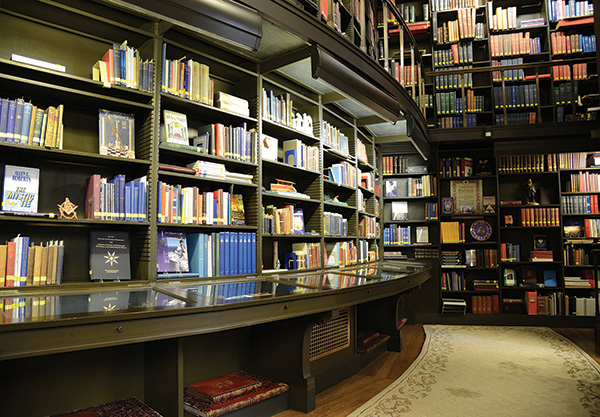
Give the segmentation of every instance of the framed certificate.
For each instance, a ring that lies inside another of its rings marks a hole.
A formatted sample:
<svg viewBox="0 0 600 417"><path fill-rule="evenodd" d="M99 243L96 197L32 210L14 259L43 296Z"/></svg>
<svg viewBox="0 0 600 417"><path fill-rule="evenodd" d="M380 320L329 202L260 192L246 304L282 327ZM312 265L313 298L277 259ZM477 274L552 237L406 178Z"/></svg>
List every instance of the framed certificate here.
<svg viewBox="0 0 600 417"><path fill-rule="evenodd" d="M451 181L451 196L454 202L454 212L461 214L481 214L483 211L482 180L478 179L466 179L464 180L455 180Z"/></svg>

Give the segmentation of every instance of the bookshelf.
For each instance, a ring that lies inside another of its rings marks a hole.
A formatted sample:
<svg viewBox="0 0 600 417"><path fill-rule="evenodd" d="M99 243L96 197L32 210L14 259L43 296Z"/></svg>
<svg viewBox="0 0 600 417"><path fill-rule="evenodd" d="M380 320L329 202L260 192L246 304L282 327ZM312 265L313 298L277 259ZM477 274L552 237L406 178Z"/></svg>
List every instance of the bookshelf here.
<svg viewBox="0 0 600 417"><path fill-rule="evenodd" d="M364 290L348 278L338 280L332 292L323 269L336 273L336 268L380 259L381 192L378 145L370 123L384 125L395 134L399 102L408 102L402 91L373 60L377 43L371 2L357 2L340 10L344 34L286 3L260 2L255 5L264 20L262 46L254 53L195 30L184 22L160 18L125 1L89 2L75 0L66 5L60 2L3 2L1 9L0 77L5 98L29 100L40 108L64 105L61 140L53 147L37 147L1 141L0 146L12 165L40 168L39 212L54 212L67 196L78 207L76 220L0 214L2 240L28 235L32 242L64 242L64 266L61 283L0 288L4 308L2 330L3 362L12 372L29 367L43 370L37 376L29 375L2 395L16 399L30 381L50 385L58 374L68 395L44 396L24 413L50 415L134 395L151 403L165 415L184 415L180 398L183 385L255 363L258 371L283 372L294 388L293 407L307 411L314 407L316 368L329 382L332 364L372 360L385 346L363 359L355 352L355 304L382 299L397 305L400 294L423 283L430 275L426 271L409 284L381 280ZM255 236L254 251L219 253L223 259L244 258L243 267L222 269L218 252L213 252L213 272L203 276L199 270L160 276L157 269L162 234L195 236L198 242L215 242L223 237ZM85 218L87 182L93 174L108 181L121 174L127 183L145 177L143 216L134 220ZM130 282L89 281L90 232L125 232L129 237ZM111 48L119 48L126 42L142 63L153 62L152 88L142 90L92 79L93 68ZM338 308L350 308L347 349L324 358L319 366L310 364L304 350L315 322L327 322ZM134 119L134 158L100 155L98 135L100 108L129 115ZM310 66L324 56L339 66L338 52L354 63L341 66L341 75L352 70L352 80L373 91L358 98L353 88L333 86L323 77L314 78ZM210 279L215 291L245 287L251 276L263 286L255 298L227 305L225 293L209 301L198 294ZM266 227L265 215L268 208L302 210L303 233ZM185 116L190 144L182 146L164 140L165 110ZM11 60L13 52L66 66L65 73ZM237 224L227 210L228 194L242 197L246 224ZM332 180L326 170L336 164L347 164L349 181ZM294 194L272 193L271 184L293 182ZM290 252L305 256L302 268L287 270ZM331 228L326 213L346 221L346 231ZM136 374L128 383L110 384L110 375ZM258 353L277 343L283 353L260 358ZM96 310L88 306L90 298L115 301ZM76 387L78 369L86 371L85 384ZM347 288L352 294L339 303L333 299ZM0 414L16 414L5 400ZM373 316L397 324L398 317L386 318L377 311ZM207 69L210 95L203 99ZM180 283L201 289L188 291L177 288ZM54 363L43 365L48 354L56 354ZM214 207L198 203L210 199L219 201ZM342 134L348 141L344 148L336 142ZM306 284L304 273L313 273L311 285ZM279 282L280 275L292 276L292 281ZM37 315L40 304L51 311ZM324 45L312 45L312 39L321 39ZM114 310L98 319L104 308ZM71 344L67 333L78 339Z"/></svg>
<svg viewBox="0 0 600 417"><path fill-rule="evenodd" d="M499 125L514 125L593 120L597 117L592 95L598 94L597 65L594 59L594 35L593 12L572 6L578 2L541 2L496 0L464 2L421 2L399 1L395 2L417 40L426 77L423 92L425 96L425 117L430 128L449 129ZM390 26L387 43L380 40L380 50L388 43L392 60L388 63L381 55L382 65L389 66L392 73L398 62L397 22L390 17L386 23ZM383 38L383 13L380 11L380 33ZM409 65L410 55L406 53L404 65ZM495 71L489 67L501 67Z"/></svg>
<svg viewBox="0 0 600 417"><path fill-rule="evenodd" d="M497 220L497 181L493 155L490 148L480 148L451 153L442 148L438 152L440 191L440 248L441 292L443 306L450 300L463 300L467 312L474 314L499 314L499 287L497 278L500 259L498 248L500 236Z"/></svg>

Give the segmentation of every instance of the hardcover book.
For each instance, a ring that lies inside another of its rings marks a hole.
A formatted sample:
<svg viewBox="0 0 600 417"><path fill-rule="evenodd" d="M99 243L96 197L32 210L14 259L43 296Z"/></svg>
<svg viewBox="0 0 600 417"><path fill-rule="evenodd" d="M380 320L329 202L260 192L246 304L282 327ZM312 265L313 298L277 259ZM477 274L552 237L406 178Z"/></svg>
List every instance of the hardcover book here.
<svg viewBox="0 0 600 417"><path fill-rule="evenodd" d="M231 204L232 226L246 226L245 217L245 211L244 209L243 198L241 194L232 194L231 199Z"/></svg>
<svg viewBox="0 0 600 417"><path fill-rule="evenodd" d="M100 109L99 112L99 154L113 156L135 159L135 133L134 114L129 114Z"/></svg>
<svg viewBox="0 0 600 417"><path fill-rule="evenodd" d="M287 384L252 375L248 375L260 381L260 386L242 394L222 401L214 403L203 400L186 389L184 393L184 410L195 416L204 417L217 417L248 406L268 399L284 393L289 389Z"/></svg>
<svg viewBox="0 0 600 417"><path fill-rule="evenodd" d="M38 208L39 186L39 179L40 171L36 168L24 167L20 166L6 165L4 174L2 208L3 211L37 213Z"/></svg>
<svg viewBox="0 0 600 417"><path fill-rule="evenodd" d="M127 232L117 231L91 230L90 233L90 279L94 281L105 280L131 280L129 235Z"/></svg>
<svg viewBox="0 0 600 417"><path fill-rule="evenodd" d="M161 273L170 272L189 272L189 261L186 236L185 232L161 231L158 232L157 241L157 272Z"/></svg>
<svg viewBox="0 0 600 417"><path fill-rule="evenodd" d="M161 415L144 403L135 397L124 399L75 411L51 416L52 417L101 417L105 416L116 417L124 417L128 416L143 417L161 417Z"/></svg>
<svg viewBox="0 0 600 417"><path fill-rule="evenodd" d="M206 401L213 403L220 402L243 394L254 389L261 387L261 381L243 372L235 372L229 374L203 381L197 382L186 387L186 391Z"/></svg>
<svg viewBox="0 0 600 417"><path fill-rule="evenodd" d="M189 145L187 118L185 114L180 113L168 110L164 110L165 141L171 143L177 143L185 145Z"/></svg>

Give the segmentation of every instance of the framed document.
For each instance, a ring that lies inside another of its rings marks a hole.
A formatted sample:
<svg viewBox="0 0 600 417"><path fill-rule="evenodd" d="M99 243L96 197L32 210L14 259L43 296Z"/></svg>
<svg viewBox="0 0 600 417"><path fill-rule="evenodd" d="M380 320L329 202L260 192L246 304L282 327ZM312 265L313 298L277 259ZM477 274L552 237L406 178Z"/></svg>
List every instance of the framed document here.
<svg viewBox="0 0 600 417"><path fill-rule="evenodd" d="M478 179L466 179L464 180L455 180L451 181L451 196L454 202L454 212L462 214L481 214L483 211L482 180Z"/></svg>

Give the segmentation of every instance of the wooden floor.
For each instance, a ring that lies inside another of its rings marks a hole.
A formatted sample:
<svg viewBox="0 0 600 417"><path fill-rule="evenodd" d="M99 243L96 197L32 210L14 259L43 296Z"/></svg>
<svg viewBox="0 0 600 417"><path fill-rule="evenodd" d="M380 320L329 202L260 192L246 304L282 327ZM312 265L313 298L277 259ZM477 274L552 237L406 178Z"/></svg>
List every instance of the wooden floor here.
<svg viewBox="0 0 600 417"><path fill-rule="evenodd" d="M402 353L386 352L356 375L317 395L316 401L317 407L315 411L307 414L291 410L277 414L276 417L297 417L302 416L317 417L345 417L378 393L398 378L410 365L419 354L425 338L422 325L408 325L404 327ZM570 339L600 364L600 345L594 342L594 329L576 329L554 328L556 332Z"/></svg>

